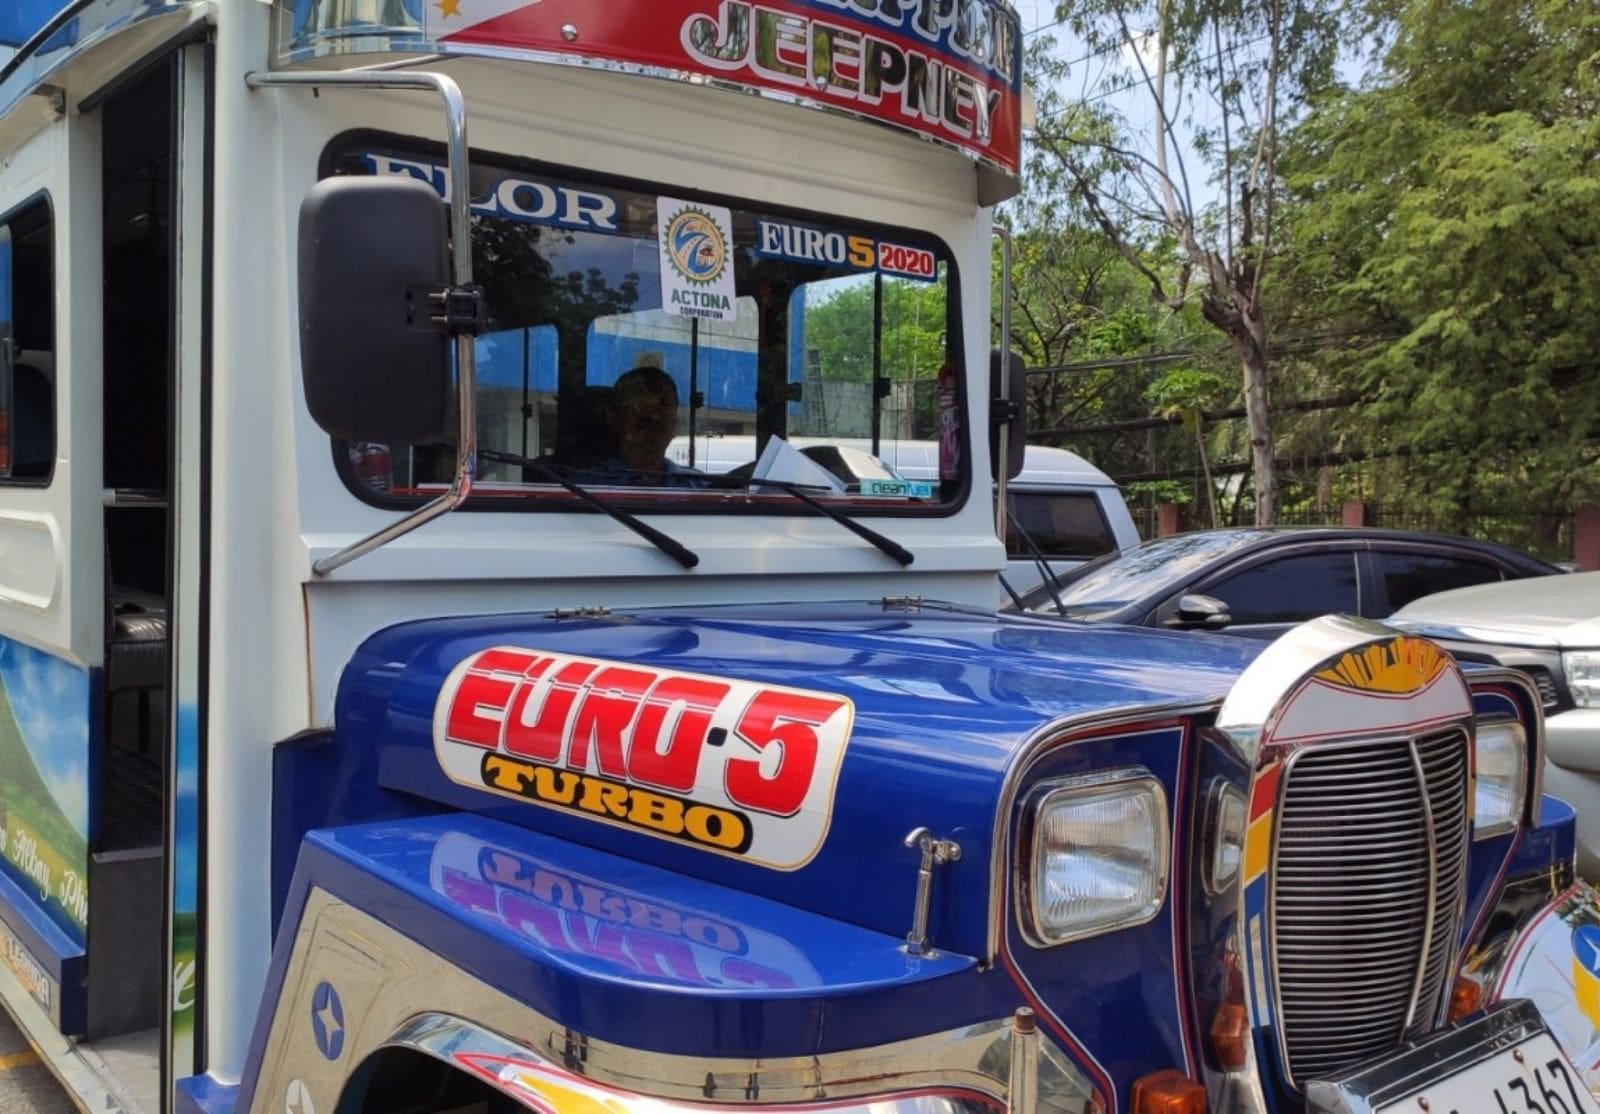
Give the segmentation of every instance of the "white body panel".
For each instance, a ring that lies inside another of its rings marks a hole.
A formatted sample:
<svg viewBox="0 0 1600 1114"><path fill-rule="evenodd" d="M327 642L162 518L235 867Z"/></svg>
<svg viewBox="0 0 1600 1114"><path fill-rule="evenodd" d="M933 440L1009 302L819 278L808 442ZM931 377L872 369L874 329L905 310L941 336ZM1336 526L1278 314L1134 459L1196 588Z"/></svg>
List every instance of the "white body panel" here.
<svg viewBox="0 0 1600 1114"><path fill-rule="evenodd" d="M95 158L97 130L86 121L49 119L9 155L0 188L0 212L10 212L40 196L47 197L54 214L57 268L85 276L75 298L57 298L56 352L51 363L58 408L53 479L48 488L9 488L0 520L0 616L13 636L80 665L97 665L104 653L100 633L103 611L94 558L103 545L100 505L100 323L98 219L93 208L98 195ZM95 368L94 374L79 374L81 368Z"/></svg>

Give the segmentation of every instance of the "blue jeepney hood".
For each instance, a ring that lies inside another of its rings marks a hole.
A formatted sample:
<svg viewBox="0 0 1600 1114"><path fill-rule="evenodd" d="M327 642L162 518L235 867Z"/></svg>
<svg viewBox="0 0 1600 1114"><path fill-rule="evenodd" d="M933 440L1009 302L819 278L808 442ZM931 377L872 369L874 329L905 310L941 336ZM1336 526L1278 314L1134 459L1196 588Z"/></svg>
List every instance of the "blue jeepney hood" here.
<svg viewBox="0 0 1600 1114"><path fill-rule="evenodd" d="M365 641L343 674L336 702L336 746L364 755L379 784L442 808L469 811L886 933L903 935L910 925L919 857L905 838L917 826L961 844L963 856L941 876L932 922L939 945L972 955L983 949L998 804L1011 760L1027 741L1065 721L1089 723L1134 709L1216 702L1262 646L1247 640L1085 625L942 608L852 604L709 607L570 617L515 615L426 620L388 628ZM566 710L563 754L536 753L541 743L519 749L504 723L533 719L516 694ZM608 714L623 709L627 732L644 732L645 706L661 691L652 732L656 752L607 771L605 733ZM672 724L696 725L697 784L673 786L661 770ZM808 759L805 799L781 791L785 764ZM696 721L693 706L670 701L697 684L718 698ZM586 699L609 683L610 704L595 695L584 727L573 728Z"/></svg>

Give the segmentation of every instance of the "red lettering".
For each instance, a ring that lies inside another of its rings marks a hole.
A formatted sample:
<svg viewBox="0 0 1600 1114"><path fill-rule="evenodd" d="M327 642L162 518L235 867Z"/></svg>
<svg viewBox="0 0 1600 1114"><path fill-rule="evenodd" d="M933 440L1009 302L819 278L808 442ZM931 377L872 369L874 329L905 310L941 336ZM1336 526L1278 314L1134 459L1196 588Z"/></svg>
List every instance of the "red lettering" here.
<svg viewBox="0 0 1600 1114"><path fill-rule="evenodd" d="M548 682L530 680L518 689L507 723L505 749L512 754L547 763L558 763L564 750L566 737L565 729L574 700L582 690L583 682L598 668L594 663L573 662L561 667ZM535 695L543 691L543 700L535 708Z"/></svg>
<svg viewBox="0 0 1600 1114"><path fill-rule="evenodd" d="M629 760L629 775L634 781L673 791L686 792L695 786L700 757L714 713L730 689L727 684L686 677L667 677L660 681L645 698L633 731ZM668 731L669 718L676 713Z"/></svg>
<svg viewBox="0 0 1600 1114"><path fill-rule="evenodd" d="M789 816L798 811L810 787L819 745L816 729L844 706L841 701L803 696L789 692L763 691L753 700L735 728L739 737L763 754L761 758L730 758L725 769L726 792L731 800L747 808L779 816ZM775 763L768 755L772 746L778 747Z"/></svg>
<svg viewBox="0 0 1600 1114"><path fill-rule="evenodd" d="M447 719L446 738L451 741L492 749L497 749L507 707L517 683L500 675L490 676L469 671L462 676L452 697Z"/></svg>
<svg viewBox="0 0 1600 1114"><path fill-rule="evenodd" d="M922 249L884 242L879 244L880 268L885 271L919 277L935 277L935 260L932 252Z"/></svg>
<svg viewBox="0 0 1600 1114"><path fill-rule="evenodd" d="M618 667L608 667L594 676L575 714L566 764L576 770L590 769L589 752L593 744L599 774L623 780L627 775L627 758L624 745L624 733L637 711L640 699L657 678L657 674Z"/></svg>
<svg viewBox="0 0 1600 1114"><path fill-rule="evenodd" d="M470 669L482 673L496 672L516 676L528 675L532 666L543 661L538 671L534 671L531 675L535 675L548 665L549 659L541 659L536 655L523 651L496 648L480 652L473 661Z"/></svg>

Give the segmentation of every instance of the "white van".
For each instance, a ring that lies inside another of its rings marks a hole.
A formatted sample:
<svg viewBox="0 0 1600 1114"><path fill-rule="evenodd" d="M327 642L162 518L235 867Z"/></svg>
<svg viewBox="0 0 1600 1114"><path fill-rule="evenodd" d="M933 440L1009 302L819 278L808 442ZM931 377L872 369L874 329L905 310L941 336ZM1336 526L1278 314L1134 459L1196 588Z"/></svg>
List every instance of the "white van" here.
<svg viewBox="0 0 1600 1114"><path fill-rule="evenodd" d="M1095 557L1140 542L1136 526L1119 487L1111 477L1074 452L1056 447L1027 445L1022 473L1008 483L1007 584L1020 595L1044 581L1042 561L1058 576ZM879 459L901 479L929 482L938 478L938 443L930 440L882 440ZM746 436L696 437L693 466L708 473L723 473L751 463L756 457L754 438ZM871 445L864 440L797 437L791 441L800 450L824 444L867 451ZM675 437L668 450L669 458L687 467L691 462L687 437Z"/></svg>

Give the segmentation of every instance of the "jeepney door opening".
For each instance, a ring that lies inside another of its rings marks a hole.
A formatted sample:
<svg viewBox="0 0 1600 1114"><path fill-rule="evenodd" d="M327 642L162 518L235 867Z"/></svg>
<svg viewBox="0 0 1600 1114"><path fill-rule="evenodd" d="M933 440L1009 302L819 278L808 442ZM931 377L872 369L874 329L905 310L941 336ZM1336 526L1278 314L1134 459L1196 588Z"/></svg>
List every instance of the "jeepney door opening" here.
<svg viewBox="0 0 1600 1114"><path fill-rule="evenodd" d="M103 728L97 735L95 806L92 810L88 958L90 1036L155 1027L162 1000L163 847L169 740L169 619L172 594L172 457L175 255L173 168L176 60L170 57L114 92L101 104L103 311L103 462L106 617Z"/></svg>

